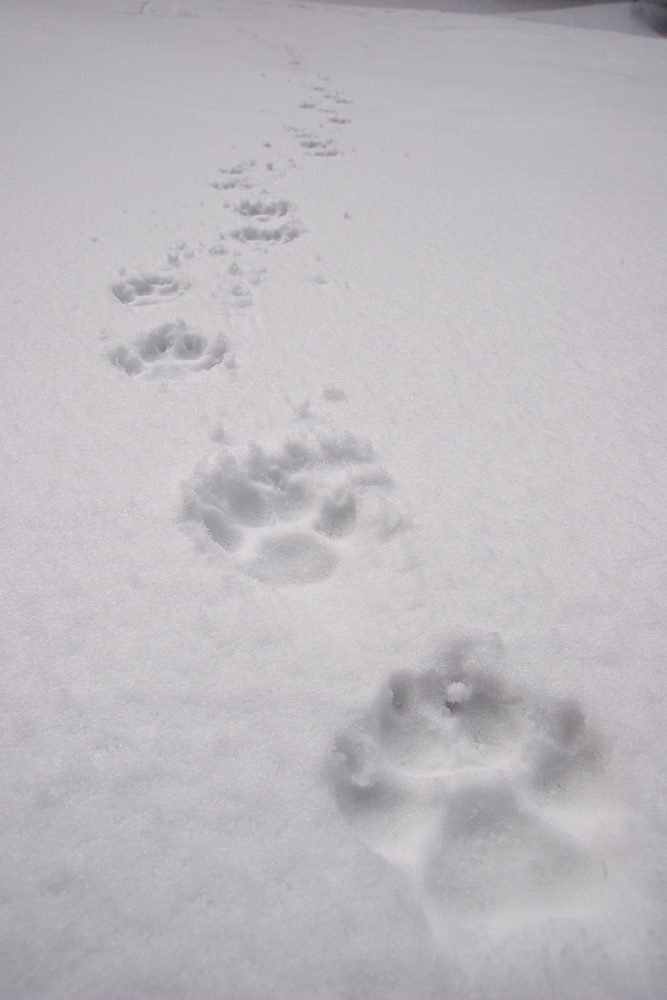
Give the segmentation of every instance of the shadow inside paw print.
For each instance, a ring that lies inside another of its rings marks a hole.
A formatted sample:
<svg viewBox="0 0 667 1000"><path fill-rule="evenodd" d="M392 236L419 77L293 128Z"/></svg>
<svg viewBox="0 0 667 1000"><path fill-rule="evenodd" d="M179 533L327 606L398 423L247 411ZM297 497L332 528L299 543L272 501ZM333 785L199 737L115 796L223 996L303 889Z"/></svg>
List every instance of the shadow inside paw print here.
<svg viewBox="0 0 667 1000"><path fill-rule="evenodd" d="M499 676L492 671L502 657L502 646L498 637L490 636L483 639L465 640L452 646L444 655L438 665L417 675L407 671L395 673L389 680L388 689L379 699L377 709L377 736L388 758L404 769L414 768L418 773L471 766L500 760L512 754L523 724L523 706L520 698L509 693Z"/></svg>
<svg viewBox="0 0 667 1000"><path fill-rule="evenodd" d="M424 873L424 889L433 900L467 920L503 916L505 920L523 912L524 917L568 907L572 900L595 888L603 873L597 859L551 823L523 808L510 783L505 784L499 779L496 783L475 785L467 784L451 792L440 828L428 852Z"/></svg>
<svg viewBox="0 0 667 1000"><path fill-rule="evenodd" d="M597 838L605 791L605 768L601 740L586 722L582 708L574 699L555 701L513 691L502 678L504 650L498 635L467 637L451 644L431 667L420 673L396 672L365 715L338 737L325 771L343 816L370 848L410 873L428 916L438 923L525 923L540 917L575 913L580 905L592 906L605 878L605 865Z"/></svg>
<svg viewBox="0 0 667 1000"><path fill-rule="evenodd" d="M150 377L183 374L188 371L208 370L223 361L227 348L224 340L220 337L209 339L191 329L183 320L171 323L165 323L139 338L130 346L118 345L109 352L109 358L114 365L123 369L128 375Z"/></svg>
<svg viewBox="0 0 667 1000"><path fill-rule="evenodd" d="M545 718L540 742L535 748L535 758L529 777L531 792L545 801L565 805L572 802L575 806L578 800L594 802L604 773L605 757L599 738L587 726L584 714L579 704L573 700L564 700L549 707Z"/></svg>

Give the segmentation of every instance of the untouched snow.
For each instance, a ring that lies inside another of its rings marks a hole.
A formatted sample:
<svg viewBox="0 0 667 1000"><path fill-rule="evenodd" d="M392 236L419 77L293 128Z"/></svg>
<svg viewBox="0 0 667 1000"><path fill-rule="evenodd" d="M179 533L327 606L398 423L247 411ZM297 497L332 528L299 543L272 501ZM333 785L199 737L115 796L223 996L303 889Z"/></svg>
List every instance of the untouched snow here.
<svg viewBox="0 0 667 1000"><path fill-rule="evenodd" d="M665 482L667 69L665 44L625 4L564 11L442 10L263 0L5 0L0 4L2 328L2 629L3 747L0 995L9 998L437 998L441 1000L659 1000L666 970Z"/></svg>

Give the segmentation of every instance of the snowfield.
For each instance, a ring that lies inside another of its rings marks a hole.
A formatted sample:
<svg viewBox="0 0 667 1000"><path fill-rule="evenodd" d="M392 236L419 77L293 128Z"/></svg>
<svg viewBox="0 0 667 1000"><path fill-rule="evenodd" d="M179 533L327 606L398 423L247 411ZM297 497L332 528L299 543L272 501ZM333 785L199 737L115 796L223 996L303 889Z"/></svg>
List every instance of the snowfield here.
<svg viewBox="0 0 667 1000"><path fill-rule="evenodd" d="M371 1000L663 1000L667 978L667 673L667 438L667 53L653 5L601 4L581 8L484 0L363 3L274 0L0 0L0 212L2 355L2 700L0 995L8 1000Z"/></svg>

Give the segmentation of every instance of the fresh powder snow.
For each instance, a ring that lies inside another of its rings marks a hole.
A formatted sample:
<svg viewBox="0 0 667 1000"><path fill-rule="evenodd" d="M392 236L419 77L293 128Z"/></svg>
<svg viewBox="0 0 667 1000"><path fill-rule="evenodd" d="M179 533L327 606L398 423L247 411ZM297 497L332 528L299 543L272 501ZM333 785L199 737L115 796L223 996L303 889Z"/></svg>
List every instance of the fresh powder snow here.
<svg viewBox="0 0 667 1000"><path fill-rule="evenodd" d="M663 1000L667 981L667 744L665 652L667 648L667 44L661 3L561 5L541 0L0 0L2 423L2 788L0 997L16 1000Z"/></svg>

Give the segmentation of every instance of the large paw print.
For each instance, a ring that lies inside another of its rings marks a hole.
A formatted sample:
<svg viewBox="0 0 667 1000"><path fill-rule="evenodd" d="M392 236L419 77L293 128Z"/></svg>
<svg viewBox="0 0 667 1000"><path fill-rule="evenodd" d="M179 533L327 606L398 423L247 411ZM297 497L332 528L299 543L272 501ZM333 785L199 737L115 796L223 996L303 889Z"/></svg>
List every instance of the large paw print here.
<svg viewBox="0 0 667 1000"><path fill-rule="evenodd" d="M275 452L267 452L255 443L239 456L227 449L199 466L185 492L185 517L204 525L211 539L233 556L239 568L263 582L274 586L315 583L331 577L345 552L369 539L384 541L403 527L401 517L385 497L392 483L386 473L375 464L372 445L346 432L338 434L307 435L287 439Z"/></svg>
<svg viewBox="0 0 667 1000"><path fill-rule="evenodd" d="M209 370L223 361L227 350L223 337L208 338L190 328L183 320L166 323L138 338L130 345L117 345L107 354L112 363L134 377L160 377L184 374L189 371Z"/></svg>
<svg viewBox="0 0 667 1000"><path fill-rule="evenodd" d="M571 916L594 907L607 875L598 837L605 792L604 748L575 701L545 701L509 691L499 673L503 647L496 636L467 638L452 645L436 665L420 674L405 672L394 675L366 715L338 737L326 771L342 814L371 849L404 869L413 880L427 915L439 926L511 926L557 915Z"/></svg>

